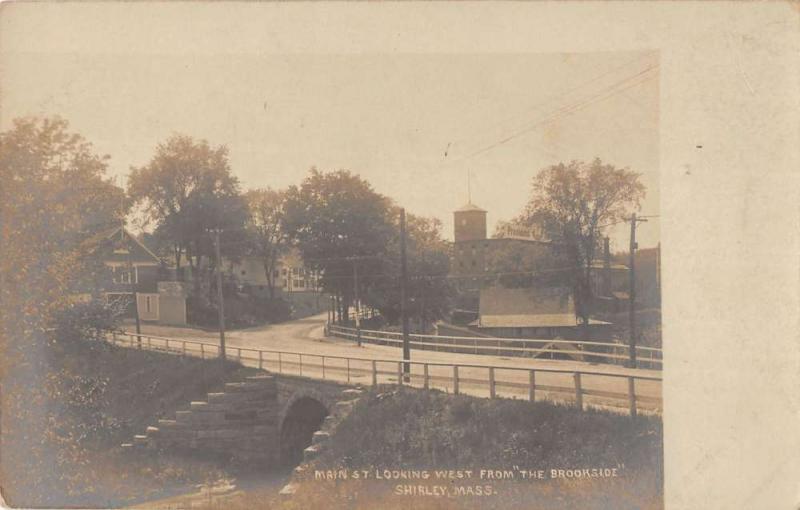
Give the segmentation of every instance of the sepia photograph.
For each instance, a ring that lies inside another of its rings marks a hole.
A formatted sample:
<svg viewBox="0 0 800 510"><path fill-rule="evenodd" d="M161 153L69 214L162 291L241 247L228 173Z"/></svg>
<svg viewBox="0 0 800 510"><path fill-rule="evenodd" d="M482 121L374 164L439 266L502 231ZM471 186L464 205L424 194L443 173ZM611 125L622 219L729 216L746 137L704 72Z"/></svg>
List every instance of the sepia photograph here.
<svg viewBox="0 0 800 510"><path fill-rule="evenodd" d="M663 54L657 46L582 50L545 44L537 51L374 50L360 38L353 49L320 47L320 39L348 37L340 20L287 46L272 28L281 19L306 30L297 10L274 3L230 4L232 15L213 3L22 3L1 6L0 208L2 212L2 320L0 494L8 508L265 509L665 509L664 373L671 369L662 342L662 223L671 220L662 206ZM301 11L317 23L324 8Z"/></svg>

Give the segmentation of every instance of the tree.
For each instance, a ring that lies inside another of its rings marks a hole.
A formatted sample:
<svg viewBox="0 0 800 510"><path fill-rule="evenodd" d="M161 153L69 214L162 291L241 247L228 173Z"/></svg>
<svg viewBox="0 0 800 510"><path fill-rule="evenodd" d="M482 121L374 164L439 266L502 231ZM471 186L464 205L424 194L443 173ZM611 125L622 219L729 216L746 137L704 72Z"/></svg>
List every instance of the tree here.
<svg viewBox="0 0 800 510"><path fill-rule="evenodd" d="M612 224L625 220L633 211L638 209L646 191L639 174L626 168L617 168L596 158L590 163L576 161L550 166L539 172L533 179L531 196L525 210L515 222L526 227L540 229L551 242L558 256L567 263L570 269L565 275L574 293L576 312L586 332L592 303L592 265L605 229Z"/></svg>
<svg viewBox="0 0 800 510"><path fill-rule="evenodd" d="M284 222L286 230L296 243L306 265L321 272L320 284L324 290L334 295L339 303L338 311L339 319L343 319L354 297L354 264L358 264L362 285L368 285L373 276L381 273L383 260L387 253L386 248L394 233L394 229L389 212L391 203L388 198L375 192L368 182L346 170L324 173L313 167L300 186L293 186L288 189L285 205Z"/></svg>
<svg viewBox="0 0 800 510"><path fill-rule="evenodd" d="M407 311L409 318L417 321L420 332L425 332L428 324L446 315L450 310L453 297L453 290L448 278L450 259L450 245L441 236L442 225L440 220L418 216L408 213L406 217L407 257L408 281L407 290L408 304ZM388 321L394 323L400 319L400 243L399 208L393 207L392 212L394 234L388 246L381 277L368 280L369 285L362 294L366 303L379 310Z"/></svg>
<svg viewBox="0 0 800 510"><path fill-rule="evenodd" d="M80 135L69 132L67 120L56 117L47 119L29 118L16 119L11 130L0 134L0 204L2 208L2 227L0 267L2 300L4 304L17 303L20 307L15 312L15 319L31 320L30 326L46 322L52 311L64 305L77 284L87 277L87 271L98 271L97 261L87 260L81 251L81 243L94 234L120 223L125 213L122 207L123 192L105 177L108 157L95 154L91 145Z"/></svg>
<svg viewBox="0 0 800 510"><path fill-rule="evenodd" d="M53 419L52 410L63 404L64 395L48 391L51 382L65 379L50 363L57 354L56 346L65 339L47 333L61 311L69 306L74 293L103 266L83 251L84 241L112 226L119 225L125 213L121 206L124 193L105 176L108 156L98 155L83 137L70 131L66 119L56 118L23 118L14 120L12 129L0 134L0 294L0 374L3 383L2 420L2 476L8 500L22 506L32 506L22 498L40 497L44 488L56 486L63 478L62 470L52 468L58 464L77 464L85 460L75 441L69 440L81 432Z"/></svg>
<svg viewBox="0 0 800 510"><path fill-rule="evenodd" d="M196 141L190 137L182 135L174 135L165 142L158 145L154 156L146 166L132 169L128 182L129 194L134 204L143 206L147 221L155 225L156 237L169 245L178 270L185 257L192 269L200 267L203 257L213 258L213 241L209 229L223 229L224 252L235 255L243 250L243 226L247 216L247 207L239 192L239 180L232 175L228 160L228 150L224 145L213 148L204 140Z"/></svg>
<svg viewBox="0 0 800 510"><path fill-rule="evenodd" d="M285 252L288 245L288 238L283 224L284 220L284 205L286 198L286 192L278 191L268 188L248 191L245 196L249 209L248 227L250 242L250 253L259 257L262 262L271 298L275 299L275 273L279 259Z"/></svg>

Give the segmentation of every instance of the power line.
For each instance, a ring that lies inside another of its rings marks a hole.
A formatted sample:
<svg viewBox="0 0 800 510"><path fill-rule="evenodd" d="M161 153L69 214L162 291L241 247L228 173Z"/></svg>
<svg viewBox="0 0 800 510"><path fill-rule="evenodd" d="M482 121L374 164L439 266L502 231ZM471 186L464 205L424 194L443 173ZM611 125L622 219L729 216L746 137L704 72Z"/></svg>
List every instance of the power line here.
<svg viewBox="0 0 800 510"><path fill-rule="evenodd" d="M648 55L643 57L639 57L629 60L618 66L613 67L586 81L559 94L552 95L543 101L541 101L527 108L523 112L518 113L485 127L482 131L496 127L501 125L507 121L531 113L534 109L543 112L543 106L550 102L554 102L559 99L564 98L575 92L601 80L601 79L629 66L632 64L651 58ZM469 139L469 137L462 137L451 142L451 146Z"/></svg>
<svg viewBox="0 0 800 510"><path fill-rule="evenodd" d="M510 135L503 138L465 156L456 160L457 162L466 160L489 151L531 131L542 125L553 122L564 116L573 114L592 105L603 101L641 84L647 81L650 77L643 80L639 79L656 68L660 67L656 64L650 66L645 69L610 86L603 89L600 93L572 104L561 107L552 112L549 117L544 118L518 130ZM631 82L625 86L621 86L627 82Z"/></svg>

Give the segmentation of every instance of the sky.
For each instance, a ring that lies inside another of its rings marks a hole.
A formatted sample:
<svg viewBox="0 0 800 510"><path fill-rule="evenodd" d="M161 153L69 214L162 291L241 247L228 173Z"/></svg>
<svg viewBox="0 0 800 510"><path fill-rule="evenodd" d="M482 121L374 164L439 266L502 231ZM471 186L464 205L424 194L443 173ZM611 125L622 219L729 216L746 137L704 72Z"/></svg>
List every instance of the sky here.
<svg viewBox="0 0 800 510"><path fill-rule="evenodd" d="M638 171L648 191L640 214L659 215L659 57L657 52L535 53L482 53L322 52L286 52L262 42L225 52L198 50L166 51L150 44L126 46L112 42L100 52L94 34L48 20L34 25L24 42L0 47L1 97L0 129L8 130L14 117L60 115L69 121L71 129L87 138L99 153L110 155L109 175L122 177L150 160L157 144L177 132L229 147L231 168L245 189L299 184L313 165L322 170L348 169L368 180L378 192L389 196L413 214L437 217L443 222L445 237L452 239L452 211L470 201L487 210L490 234L498 221L510 219L522 210L530 194L531 179L541 168L563 161L601 158L604 162ZM658 217L638 227L637 235L642 249L659 243ZM612 250L627 250L629 226L622 224L611 228ZM224 48L225 35L210 30L202 36L218 43ZM86 51L76 51L51 43L61 37ZM147 28L130 22L125 30L145 36Z"/></svg>

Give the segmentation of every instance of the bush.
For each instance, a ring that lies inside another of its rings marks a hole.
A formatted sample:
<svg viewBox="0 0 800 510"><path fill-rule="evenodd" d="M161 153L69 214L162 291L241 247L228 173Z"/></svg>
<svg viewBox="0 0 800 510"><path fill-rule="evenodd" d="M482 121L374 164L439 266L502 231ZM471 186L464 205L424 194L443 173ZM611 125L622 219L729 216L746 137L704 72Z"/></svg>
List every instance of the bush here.
<svg viewBox="0 0 800 510"><path fill-rule="evenodd" d="M346 467L359 468L363 466L396 467L432 466L443 467L547 465L554 468L574 466L581 463L606 464L624 463L630 467L651 470L658 468L662 461L662 431L660 418L640 417L636 419L602 411L579 411L573 407L542 401L534 403L505 399L483 399L462 395L454 396L439 392L404 389L382 394L371 393L337 430L336 440L320 459L323 465L332 466L347 458Z"/></svg>
<svg viewBox="0 0 800 510"><path fill-rule="evenodd" d="M226 326L230 328L243 328L256 326L261 324L282 322L289 319L291 315L291 309L289 304L280 298L276 299L263 298L252 296L242 296L235 294L225 297L225 310ZM187 299L187 319L189 323L208 328L216 328L218 324L218 313L216 304L192 296Z"/></svg>
<svg viewBox="0 0 800 510"><path fill-rule="evenodd" d="M53 320L54 330L54 338L58 341L64 342L81 340L103 341L108 333L119 330L119 325L127 303L117 302L107 303L101 300L92 300L75 303L57 312Z"/></svg>

